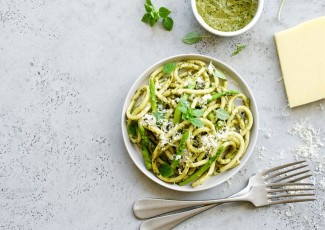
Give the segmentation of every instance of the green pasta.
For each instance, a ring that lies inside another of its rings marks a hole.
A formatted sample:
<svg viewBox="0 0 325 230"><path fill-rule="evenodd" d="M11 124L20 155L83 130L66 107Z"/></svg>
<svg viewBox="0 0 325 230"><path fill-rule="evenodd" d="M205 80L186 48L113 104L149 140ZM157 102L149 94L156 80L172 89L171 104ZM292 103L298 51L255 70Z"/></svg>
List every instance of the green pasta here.
<svg viewBox="0 0 325 230"><path fill-rule="evenodd" d="M244 94L235 90L229 89L226 74L220 79L214 71L223 72L214 66L198 60L188 60L175 63L175 68L170 72L166 73L163 66L157 69L150 75L148 84L138 89L127 108L127 124L130 140L140 147L146 168L151 171L164 182L177 184L181 186L190 183L194 187L198 186L210 177L235 167L240 164L240 160L244 155L248 145L253 121L249 100Z"/></svg>

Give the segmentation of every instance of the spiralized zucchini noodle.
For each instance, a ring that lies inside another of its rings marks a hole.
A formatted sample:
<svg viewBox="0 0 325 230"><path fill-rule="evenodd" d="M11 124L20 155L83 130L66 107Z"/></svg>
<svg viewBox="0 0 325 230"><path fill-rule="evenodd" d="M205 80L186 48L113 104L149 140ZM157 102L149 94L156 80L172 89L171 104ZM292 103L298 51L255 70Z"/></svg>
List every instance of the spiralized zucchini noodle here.
<svg viewBox="0 0 325 230"><path fill-rule="evenodd" d="M148 85L144 85L137 90L126 111L126 120L129 137L131 141L139 146L144 160L145 167L152 172L160 179L168 183L174 183L182 186L190 183L194 187L198 186L212 176L233 168L240 164L240 160L243 156L248 146L253 120L249 100L244 94L237 91L228 89L227 75L221 70L215 67L212 62L208 63L198 60L186 60L175 63L168 63L158 68L150 75Z"/></svg>

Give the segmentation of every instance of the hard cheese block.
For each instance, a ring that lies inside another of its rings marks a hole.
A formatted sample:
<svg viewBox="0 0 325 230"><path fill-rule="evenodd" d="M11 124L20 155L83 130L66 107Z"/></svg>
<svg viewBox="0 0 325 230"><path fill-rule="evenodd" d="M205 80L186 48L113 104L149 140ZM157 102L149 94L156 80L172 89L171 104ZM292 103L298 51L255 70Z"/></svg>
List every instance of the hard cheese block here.
<svg viewBox="0 0 325 230"><path fill-rule="evenodd" d="M306 22L292 28L275 34L275 39L279 57L285 87L290 107L298 106L325 98L325 17L321 17L316 19Z"/></svg>

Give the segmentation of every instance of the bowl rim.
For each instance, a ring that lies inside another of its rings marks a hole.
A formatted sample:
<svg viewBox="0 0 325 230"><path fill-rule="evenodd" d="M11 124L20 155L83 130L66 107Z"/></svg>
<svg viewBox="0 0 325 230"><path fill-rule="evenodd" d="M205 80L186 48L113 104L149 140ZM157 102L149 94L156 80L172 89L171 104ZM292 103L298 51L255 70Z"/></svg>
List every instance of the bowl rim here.
<svg viewBox="0 0 325 230"><path fill-rule="evenodd" d="M231 67L218 59L206 55L194 54L180 54L178 55L170 56L155 63L149 67L139 75L130 88L125 98L122 110L121 123L123 141L130 157L139 170L154 182L166 188L177 191L186 192L194 192L206 190L215 187L228 180L242 169L252 155L257 139L258 135L259 119L257 105L251 90L241 76ZM171 61L176 61L185 60L188 59L196 59L204 61L208 60L217 63L218 67L222 66L222 68L229 72L239 80L241 85L239 88L245 91L249 98L251 106L251 110L253 114L254 122L250 137L250 141L247 149L244 155L241 159L241 163L236 167L226 171L221 174L223 178L218 181L207 186L207 181L201 185L194 188L189 185L185 186L181 186L164 182L157 177L150 171L146 169L141 156L141 161L139 161L135 154L141 155L138 150L134 155L134 144L130 140L128 136L126 124L126 110L135 92L144 80L149 77L152 72L158 67Z"/></svg>
<svg viewBox="0 0 325 230"><path fill-rule="evenodd" d="M258 0L258 7L256 12L253 18L246 26L241 29L236 31L226 32L217 30L213 28L206 23L198 12L196 4L196 0L191 0L191 3L192 11L196 19L203 28L204 28L211 33L220 36L229 37L239 35L251 29L256 23L259 19L263 11L264 4L264 0Z"/></svg>

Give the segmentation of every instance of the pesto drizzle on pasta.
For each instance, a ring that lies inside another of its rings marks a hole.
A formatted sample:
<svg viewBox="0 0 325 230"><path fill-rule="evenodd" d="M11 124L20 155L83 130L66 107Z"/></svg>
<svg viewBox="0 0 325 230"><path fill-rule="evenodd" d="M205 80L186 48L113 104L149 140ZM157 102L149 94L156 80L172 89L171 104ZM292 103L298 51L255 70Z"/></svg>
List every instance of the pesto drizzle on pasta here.
<svg viewBox="0 0 325 230"><path fill-rule="evenodd" d="M188 60L175 63L169 63L157 69L150 75L148 85L143 86L137 90L126 111L129 139L140 147L146 168L152 171L157 177L166 182L182 185L190 183L195 187L201 184L211 176L233 168L238 165L248 146L253 120L249 100L245 95L234 90L229 90L226 75L214 66L198 60Z"/></svg>

